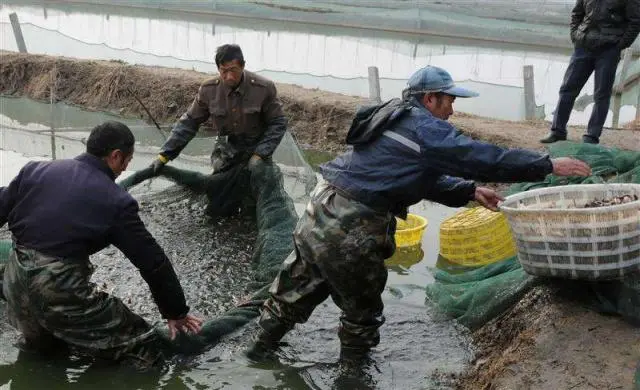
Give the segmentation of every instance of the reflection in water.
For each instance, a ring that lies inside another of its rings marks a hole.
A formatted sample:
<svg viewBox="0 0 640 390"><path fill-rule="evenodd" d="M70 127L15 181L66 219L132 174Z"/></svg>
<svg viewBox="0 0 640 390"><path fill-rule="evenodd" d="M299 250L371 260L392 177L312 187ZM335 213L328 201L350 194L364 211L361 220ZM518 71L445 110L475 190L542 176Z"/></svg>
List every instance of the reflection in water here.
<svg viewBox="0 0 640 390"><path fill-rule="evenodd" d="M10 384L11 390L56 389L131 389L150 388L149 384L161 384L171 370L150 370L143 372L137 372L127 366L102 363L87 357L71 356L42 356L33 352L20 350L14 363L0 366L0 385ZM188 387L176 380L172 379L172 389L187 389Z"/></svg>
<svg viewBox="0 0 640 390"><path fill-rule="evenodd" d="M406 275L409 268L423 260L424 256L424 253L421 242L419 245L408 247L401 247L397 248L393 256L385 260L385 264L389 270L393 271L400 275Z"/></svg>

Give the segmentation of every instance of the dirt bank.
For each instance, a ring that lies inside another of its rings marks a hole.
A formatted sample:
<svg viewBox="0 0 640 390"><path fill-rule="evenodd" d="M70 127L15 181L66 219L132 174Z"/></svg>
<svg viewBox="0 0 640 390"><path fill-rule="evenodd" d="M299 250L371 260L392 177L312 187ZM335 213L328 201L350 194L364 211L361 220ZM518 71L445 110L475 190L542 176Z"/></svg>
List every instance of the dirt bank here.
<svg viewBox="0 0 640 390"><path fill-rule="evenodd" d="M536 287L517 304L501 316L485 325L472 335L479 350L472 367L460 380L458 388L465 389L632 389L635 370L640 360L639 330L617 317L608 317L596 313L571 300L559 297L556 289L549 287Z"/></svg>
<svg viewBox="0 0 640 390"><path fill-rule="evenodd" d="M0 93L24 96L35 99L49 100L52 88L56 100L98 110L109 110L127 116L149 118L133 96L132 91L142 100L156 120L168 127L184 112L191 102L201 82L213 76L198 72L157 67L134 66L112 61L86 61L56 57L0 52ZM279 94L290 122L290 127L303 146L326 151L342 151L346 148L343 142L355 109L360 104L365 103L365 99L315 90L311 90L288 84L277 84ZM519 147L543 150L543 146L537 141L548 132L548 124L544 122L513 122L480 117L458 113L450 121L472 137L511 147ZM605 130L601 143L624 148L640 149L640 137L637 132L626 130ZM569 129L569 138L578 140L584 130L578 127Z"/></svg>
<svg viewBox="0 0 640 390"><path fill-rule="evenodd" d="M480 349L474 366L460 381L460 388L531 389L602 389L631 388L633 374L640 357L639 331L617 318L601 316L556 296L552 290L540 287L532 291L518 304L502 316L474 333L475 339ZM200 83L211 75L189 71L128 65L116 62L84 61L43 56L6 53L0 53L0 93L24 96L36 99L49 99L53 84L55 99L89 108L114 111L122 114L147 118L129 90L135 91L158 121L170 125L189 105ZM300 88L296 86L279 84L278 89L293 130L301 143L318 150L333 151L344 150L343 140L350 123L353 111L362 99ZM511 122L458 114L451 121L472 137L506 146L543 149L537 140L549 130L546 123ZM630 149L640 149L640 132L628 130L606 130L602 139L603 144ZM221 311L233 303L218 296L212 309L201 303L201 288L207 287L213 281L203 280L202 284L186 291L195 308L207 315ZM201 266L193 268L187 261L184 266L192 272L201 272L204 267L217 267L214 272L238 275L240 269L249 264L235 261L216 265L204 258ZM160 232L166 232L167 239L172 238L172 229L183 226L172 221L155 221L149 212L146 222L157 225ZM569 137L577 140L584 129L571 127ZM230 284L227 288L239 295L246 293L238 285ZM141 312L152 315L153 307L134 307ZM112 289L117 285L105 279L105 288ZM191 222L191 216L183 221L186 227ZM223 236L219 242L227 242L228 238ZM212 249L225 250L222 245ZM208 230L202 234L216 233Z"/></svg>
<svg viewBox="0 0 640 390"><path fill-rule="evenodd" d="M133 93L142 101L159 123L169 126L185 111L192 101L201 82L213 76L198 72L156 67L132 66L114 61L86 61L56 57L0 52L0 93L24 96L35 99L49 101L52 89L56 100L74 104L91 109L112 111L125 116L134 116L148 120L148 116L136 100ZM352 113L361 99L304 89L293 85L278 84L278 90L292 129L302 144L318 149L336 151L343 149L342 140L351 120Z"/></svg>

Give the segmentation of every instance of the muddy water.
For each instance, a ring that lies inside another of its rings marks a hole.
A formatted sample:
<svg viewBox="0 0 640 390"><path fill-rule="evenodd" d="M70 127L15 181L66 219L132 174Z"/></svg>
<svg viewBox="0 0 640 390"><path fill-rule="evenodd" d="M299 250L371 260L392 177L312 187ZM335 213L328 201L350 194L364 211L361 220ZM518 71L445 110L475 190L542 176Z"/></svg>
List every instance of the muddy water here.
<svg viewBox="0 0 640 390"><path fill-rule="evenodd" d="M193 357L176 357L165 372L154 374L135 374L121 367L103 367L86 358L72 357L51 361L21 352L16 346L20 336L0 319L0 387L13 389L70 388L257 389L348 389L369 388L392 389L450 388L452 375L463 369L471 356L469 343L463 332L451 323L429 312L425 306L423 286L433 281L428 270L437 262L438 224L456 210L429 204L419 204L410 211L426 216L429 222L423 241L423 255L391 259L388 287L384 294L386 322L381 329L382 341L374 353L372 363L361 370L350 370L337 364L339 345L337 334L339 311L330 300L319 306L308 323L298 327L285 338L286 343L279 352L279 363L251 365L240 354L254 325L237 332L203 354ZM204 200L161 180L154 180L151 185L139 185L133 192L140 202L142 218L171 258L181 279L189 305L196 314L209 318L223 312L246 297L251 268L250 259L255 231L252 221L240 217L213 221L204 214ZM28 159L47 159L51 157L51 136L46 132L51 122L51 112L37 102L2 98L0 102L0 185L6 185ZM93 279L102 288L120 297L134 310L152 322L160 320L145 284L133 266L114 248L107 248L91 258L97 269ZM77 128L90 128L111 115L85 112L72 107L56 105L52 118L64 112L68 119L55 122L58 129L67 129L56 134L57 158L70 158L84 151L82 140L88 133ZM129 121L140 143L130 168L136 170L145 167L154 156L161 138L155 129L134 121ZM211 146L212 139L204 137L192 141L193 154L172 162L180 167L207 172L205 149ZM295 182L288 179L286 186L296 192ZM305 203L296 194L298 211ZM7 230L0 230L0 236L7 237Z"/></svg>

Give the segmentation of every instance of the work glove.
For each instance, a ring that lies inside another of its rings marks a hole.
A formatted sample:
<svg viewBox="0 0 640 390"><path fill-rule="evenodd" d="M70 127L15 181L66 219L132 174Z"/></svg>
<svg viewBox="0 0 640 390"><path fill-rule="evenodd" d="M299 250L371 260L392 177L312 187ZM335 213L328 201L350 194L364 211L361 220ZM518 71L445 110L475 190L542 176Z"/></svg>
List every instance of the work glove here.
<svg viewBox="0 0 640 390"><path fill-rule="evenodd" d="M153 175L155 176L159 175L161 171L169 160L165 157L164 156L159 154L155 160L154 160L150 166L153 170Z"/></svg>

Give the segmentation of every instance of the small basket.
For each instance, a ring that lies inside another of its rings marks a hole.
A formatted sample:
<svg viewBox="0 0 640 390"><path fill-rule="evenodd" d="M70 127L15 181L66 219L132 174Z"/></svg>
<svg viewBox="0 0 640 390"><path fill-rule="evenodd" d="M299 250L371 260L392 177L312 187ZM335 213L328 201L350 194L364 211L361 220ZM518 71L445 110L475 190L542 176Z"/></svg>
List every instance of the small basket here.
<svg viewBox="0 0 640 390"><path fill-rule="evenodd" d="M444 221L440 226L440 255L449 261L465 266L475 267L485 265L514 256L516 252L515 243L505 216L501 213L491 211L481 206L460 211Z"/></svg>
<svg viewBox="0 0 640 390"><path fill-rule="evenodd" d="M417 245L421 243L423 234L428 222L424 217L408 213L406 221L396 217L397 224L395 236L396 246L399 247L408 247Z"/></svg>
<svg viewBox="0 0 640 390"><path fill-rule="evenodd" d="M584 205L598 199L609 199L626 195L640 195L640 184L587 184L561 186L532 190L507 197L500 207L507 217L516 241L519 261L527 273L535 275L590 280L607 280L621 278L630 273L640 270L640 200L622 204L584 209Z"/></svg>

